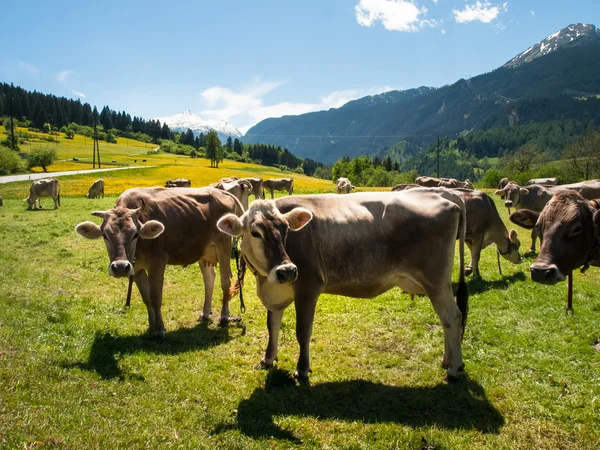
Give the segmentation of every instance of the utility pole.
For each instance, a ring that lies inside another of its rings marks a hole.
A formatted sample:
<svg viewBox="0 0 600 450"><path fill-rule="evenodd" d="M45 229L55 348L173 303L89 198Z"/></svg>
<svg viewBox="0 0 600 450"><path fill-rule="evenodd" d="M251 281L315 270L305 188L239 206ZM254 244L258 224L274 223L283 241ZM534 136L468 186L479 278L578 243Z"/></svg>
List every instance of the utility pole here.
<svg viewBox="0 0 600 450"><path fill-rule="evenodd" d="M96 154L97 152L98 158L98 168L101 168L100 155L98 138L97 133L97 126L95 122L94 125L94 132L93 153L93 168L95 168Z"/></svg>
<svg viewBox="0 0 600 450"><path fill-rule="evenodd" d="M437 158L437 178L440 178L439 160L439 146L440 148L439 134L437 137L437 146L436 150Z"/></svg>

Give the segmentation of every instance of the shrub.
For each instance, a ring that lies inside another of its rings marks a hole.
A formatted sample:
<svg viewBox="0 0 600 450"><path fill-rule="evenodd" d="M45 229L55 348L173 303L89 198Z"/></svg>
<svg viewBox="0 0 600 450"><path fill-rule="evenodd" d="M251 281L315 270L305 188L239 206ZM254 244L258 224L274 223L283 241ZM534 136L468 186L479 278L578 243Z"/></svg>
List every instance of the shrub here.
<svg viewBox="0 0 600 450"><path fill-rule="evenodd" d="M50 133L52 129L50 123L47 122L43 124L42 132L43 131L45 133Z"/></svg>
<svg viewBox="0 0 600 450"><path fill-rule="evenodd" d="M482 179L483 187L492 188L497 188L499 181L503 178L499 170L495 169L488 169L485 173Z"/></svg>
<svg viewBox="0 0 600 450"><path fill-rule="evenodd" d="M0 146L0 175L6 175L16 173L22 169L21 160L17 152L12 150L8 147Z"/></svg>
<svg viewBox="0 0 600 450"><path fill-rule="evenodd" d="M47 167L47 166L51 165L57 158L55 149L48 147L39 147L31 151L28 156L28 169L30 170L34 167L41 167L45 172Z"/></svg>
<svg viewBox="0 0 600 450"><path fill-rule="evenodd" d="M105 141L108 143L117 143L117 140L115 136L112 131L110 131L106 133L105 137Z"/></svg>
<svg viewBox="0 0 600 450"><path fill-rule="evenodd" d="M66 129L65 134L66 139L74 139L74 135L75 133L70 129Z"/></svg>
<svg viewBox="0 0 600 450"><path fill-rule="evenodd" d="M196 158L197 156L197 151L194 149L190 151L189 156L192 158Z"/></svg>

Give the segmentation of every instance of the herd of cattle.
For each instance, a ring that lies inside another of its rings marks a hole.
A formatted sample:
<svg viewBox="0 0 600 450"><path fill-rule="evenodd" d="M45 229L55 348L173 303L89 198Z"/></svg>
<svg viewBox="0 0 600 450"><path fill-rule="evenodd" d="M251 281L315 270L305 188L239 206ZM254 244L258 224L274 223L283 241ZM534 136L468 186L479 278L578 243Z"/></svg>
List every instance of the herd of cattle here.
<svg viewBox="0 0 600 450"><path fill-rule="evenodd" d="M204 304L199 320L209 320L218 263L223 299L219 324L224 326L230 321L229 302L243 287L243 271L248 267L256 277L257 294L267 310L268 344L261 364L269 368L277 359L279 329L285 308L294 302L296 313L296 331L300 352L295 376L305 381L310 371L309 346L317 300L322 292L360 298L372 298L396 286L410 294L428 295L445 332L443 363L449 379L456 379L464 368L460 346L469 308L465 275L481 276L478 266L481 250L494 243L498 254L515 265L521 262L517 232L506 228L493 201L486 193L474 190L470 181L418 177L415 184L394 186L391 192L364 192L347 195L328 194L293 196L293 180L289 178L270 180L230 177L204 188L192 188L189 179L168 180L165 188L135 188L125 191L118 199L113 209L91 213L102 220L101 225L88 221L79 224L75 230L87 239L104 239L109 258L108 274L115 277L127 277L136 284L148 311L149 329L153 335L164 336L165 329L161 311L165 266L198 263L204 280ZM517 209L509 216L512 222L532 231L532 251L539 235L541 242L540 252L530 269L533 281L548 284L563 281L576 268L600 264L600 179L559 186L546 179L525 187L503 179L495 193L504 199L505 206ZM53 197L56 209L60 204L59 180L52 178L33 182L27 202L34 210L41 196ZM229 262L234 238L240 238L242 259L237 281L232 285L232 274ZM459 281L455 302L452 286L455 240L459 240ZM94 198L104 195L104 181L96 180L85 197ZM348 194L355 188L347 178L339 178L336 185L338 194ZM265 201L265 190L272 194L276 190L289 192L290 196ZM464 265L464 244L471 251L471 263ZM254 194L255 201L248 205L249 194Z"/></svg>

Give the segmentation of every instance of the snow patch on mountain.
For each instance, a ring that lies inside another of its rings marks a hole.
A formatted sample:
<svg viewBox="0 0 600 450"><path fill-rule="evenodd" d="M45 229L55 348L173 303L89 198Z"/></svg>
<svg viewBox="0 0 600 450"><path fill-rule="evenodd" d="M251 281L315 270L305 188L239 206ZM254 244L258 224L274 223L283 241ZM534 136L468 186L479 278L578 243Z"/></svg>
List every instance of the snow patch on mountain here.
<svg viewBox="0 0 600 450"><path fill-rule="evenodd" d="M544 56L554 51L561 49L583 44L595 40L600 40L600 29L591 24L579 24L573 24L557 32L550 35L543 40L532 46L502 66L504 68L514 68L526 63L530 62L539 57Z"/></svg>
<svg viewBox="0 0 600 450"><path fill-rule="evenodd" d="M166 123L172 131L185 132L190 128L196 137L201 133L205 135L209 132L215 130L219 136L220 140L224 143L230 135L233 138L239 138L243 135L236 127L224 120L204 120L199 117L188 110L171 116L155 118L154 120L159 120L162 124Z"/></svg>

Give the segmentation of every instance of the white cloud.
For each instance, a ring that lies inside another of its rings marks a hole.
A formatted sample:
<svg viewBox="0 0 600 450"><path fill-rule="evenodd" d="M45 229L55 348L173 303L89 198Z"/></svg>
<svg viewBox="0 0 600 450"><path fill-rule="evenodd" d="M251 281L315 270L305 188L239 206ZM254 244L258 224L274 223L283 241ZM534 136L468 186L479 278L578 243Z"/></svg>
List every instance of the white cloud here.
<svg viewBox="0 0 600 450"><path fill-rule="evenodd" d="M73 70L64 70L57 74L56 79L58 82L63 83L66 81L67 77L73 73Z"/></svg>
<svg viewBox="0 0 600 450"><path fill-rule="evenodd" d="M23 61L16 61L16 66L17 64L18 69L30 76L33 77L37 77L39 73L39 70L33 65L27 62Z"/></svg>
<svg viewBox="0 0 600 450"><path fill-rule="evenodd" d="M501 5L493 5L487 1L482 2L478 1L475 3L470 5L466 5L463 10L452 10L456 23L464 23L476 21L480 21L484 23L489 23L496 19L501 12L506 12L508 3L504 3Z"/></svg>
<svg viewBox="0 0 600 450"><path fill-rule="evenodd" d="M535 12L532 10L531 12L530 10L530 14L533 16L535 16Z"/></svg>
<svg viewBox="0 0 600 450"><path fill-rule="evenodd" d="M256 80L251 86L236 92L228 88L216 86L204 90L201 95L208 108L200 111L199 115L204 119L211 119L224 120L231 122L246 123L246 125L237 127L244 133L251 127L262 120L272 117L281 117L287 115L297 115L332 108L337 108L354 99L396 89L389 86L373 86L368 88L343 90L331 92L313 103L297 102L299 103L285 102L266 104L263 97L277 87L282 86L283 82L262 82Z"/></svg>
<svg viewBox="0 0 600 450"><path fill-rule="evenodd" d="M436 26L435 20L423 19L419 16L424 16L428 13L425 7L419 8L413 1L407 0L361 0L355 7L356 20L360 26L371 27L376 21L381 21L385 29L392 31L413 32L417 32L425 26Z"/></svg>
<svg viewBox="0 0 600 450"><path fill-rule="evenodd" d="M444 29L442 29L440 30L442 35L445 35L446 34L446 30Z"/></svg>
<svg viewBox="0 0 600 450"><path fill-rule="evenodd" d="M72 90L72 93L77 96L83 98L87 97L82 93L75 90Z"/></svg>

